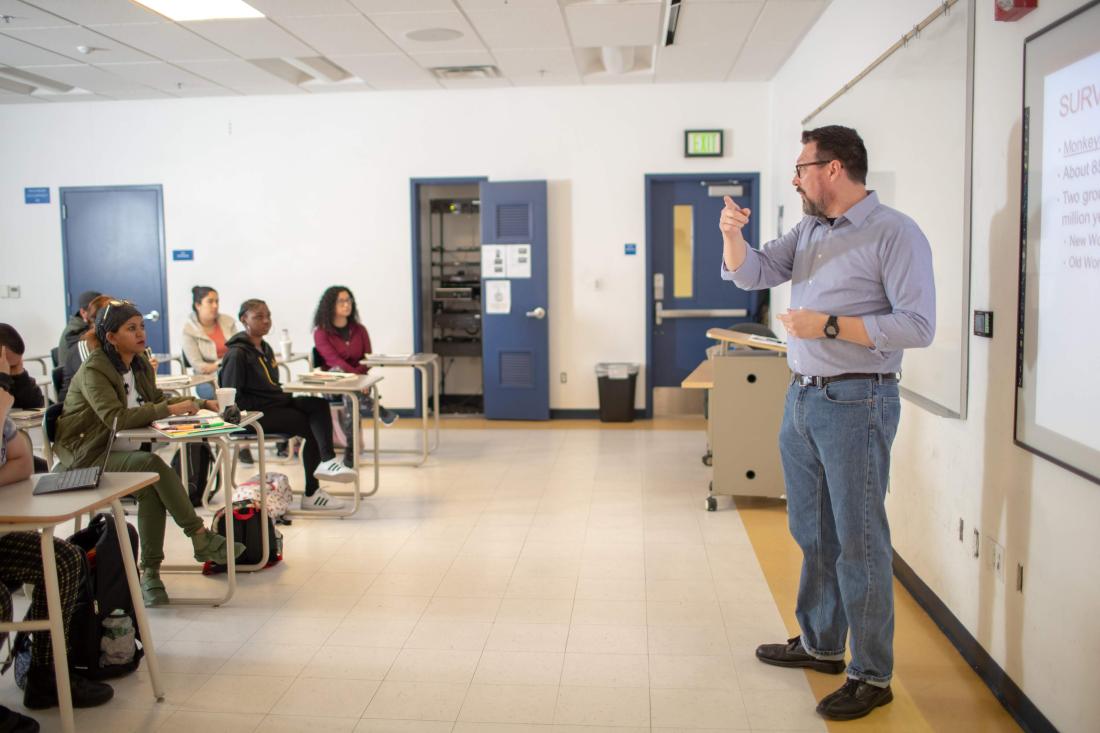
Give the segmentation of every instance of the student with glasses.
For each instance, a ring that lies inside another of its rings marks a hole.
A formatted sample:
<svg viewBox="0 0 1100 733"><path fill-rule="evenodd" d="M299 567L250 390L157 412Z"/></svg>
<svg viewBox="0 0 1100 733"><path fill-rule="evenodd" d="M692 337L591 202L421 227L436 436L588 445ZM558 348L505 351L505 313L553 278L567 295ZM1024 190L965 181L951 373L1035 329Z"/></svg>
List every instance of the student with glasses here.
<svg viewBox="0 0 1100 733"><path fill-rule="evenodd" d="M360 362L371 353L371 342L368 331L360 322L355 297L349 289L336 284L325 290L315 311L313 336L315 347L323 362L317 366L327 370L359 374L367 374L369 368ZM351 414L351 398L344 395L344 429L348 436L348 445L345 452L344 463L349 467L353 465L351 432L354 421ZM391 426L397 421L399 415L379 404L380 420L384 426ZM373 413L373 403L368 391L360 401L360 417L371 417Z"/></svg>
<svg viewBox="0 0 1100 733"><path fill-rule="evenodd" d="M145 356L146 341L143 315L129 302L112 300L95 317L95 337L99 347L92 351L72 381L57 428L54 450L64 470L101 464L115 419L120 430L146 427L152 422L169 416L194 414L201 406L217 410L216 401L200 402L191 397L168 398L156 386L154 369ZM191 540L196 561L226 563L227 553L225 538L206 529L202 519L197 516L179 477L159 456L118 440L106 462L106 471L155 472L159 477L156 483L133 494L138 500L138 529L141 553L141 587L146 606L162 605L170 601L160 577L167 513ZM234 543L235 557L244 551L244 544Z"/></svg>
<svg viewBox="0 0 1100 733"><path fill-rule="evenodd" d="M345 503L320 488L319 479L347 483L355 480L355 472L336 459L333 447L331 415L327 401L317 397L293 396L283 391L273 349L264 339L271 329L271 313L266 303L258 299L250 299L242 303L238 315L245 329L229 340L219 375L219 385L236 389L236 403L243 410L263 411L260 423L266 433L282 433L305 439L302 458L305 475L305 494L301 501L302 510L340 509Z"/></svg>

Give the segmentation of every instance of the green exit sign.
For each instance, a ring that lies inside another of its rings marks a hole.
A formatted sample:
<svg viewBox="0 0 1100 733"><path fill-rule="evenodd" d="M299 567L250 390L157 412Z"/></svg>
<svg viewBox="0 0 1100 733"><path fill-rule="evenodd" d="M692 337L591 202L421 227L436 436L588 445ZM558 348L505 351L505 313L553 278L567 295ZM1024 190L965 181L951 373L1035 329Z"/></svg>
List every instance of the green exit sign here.
<svg viewBox="0 0 1100 733"><path fill-rule="evenodd" d="M723 157L723 130L686 130L684 134L685 150L685 157Z"/></svg>

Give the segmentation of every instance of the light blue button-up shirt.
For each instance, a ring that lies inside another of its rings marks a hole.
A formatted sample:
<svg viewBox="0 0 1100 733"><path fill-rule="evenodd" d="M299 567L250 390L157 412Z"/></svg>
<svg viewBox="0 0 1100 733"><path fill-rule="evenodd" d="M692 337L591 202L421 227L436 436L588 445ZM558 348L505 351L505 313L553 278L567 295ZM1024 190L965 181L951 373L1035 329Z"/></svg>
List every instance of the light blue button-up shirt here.
<svg viewBox="0 0 1100 733"><path fill-rule="evenodd" d="M790 231L757 250L748 247L746 259L735 272L721 265L721 277L746 290L770 288L790 280L792 284L791 309L801 308L839 316L861 316L873 348L838 339L789 339L788 363L793 372L813 376L833 376L847 372L881 373L900 372L903 349L929 346L935 333L935 291L930 244L915 222L905 215L880 203L873 191L830 224L827 219L807 215Z"/></svg>

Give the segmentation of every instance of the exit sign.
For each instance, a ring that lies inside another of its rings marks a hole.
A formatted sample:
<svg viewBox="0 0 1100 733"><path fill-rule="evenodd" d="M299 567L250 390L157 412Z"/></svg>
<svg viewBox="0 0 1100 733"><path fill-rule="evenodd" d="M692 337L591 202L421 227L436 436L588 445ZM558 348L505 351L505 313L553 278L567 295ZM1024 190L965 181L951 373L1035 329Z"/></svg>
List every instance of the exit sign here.
<svg viewBox="0 0 1100 733"><path fill-rule="evenodd" d="M684 134L685 157L723 157L723 130L686 130Z"/></svg>

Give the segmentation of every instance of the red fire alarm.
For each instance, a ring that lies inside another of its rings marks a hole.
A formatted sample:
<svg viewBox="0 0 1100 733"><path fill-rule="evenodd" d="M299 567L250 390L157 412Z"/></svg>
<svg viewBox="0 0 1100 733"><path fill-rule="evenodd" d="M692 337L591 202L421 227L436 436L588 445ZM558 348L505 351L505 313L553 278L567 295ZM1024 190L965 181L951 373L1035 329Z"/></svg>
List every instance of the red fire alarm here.
<svg viewBox="0 0 1100 733"><path fill-rule="evenodd" d="M1038 4L1038 0L994 0L994 5L995 9L994 18L997 21L1014 21L1018 20L1037 8Z"/></svg>

